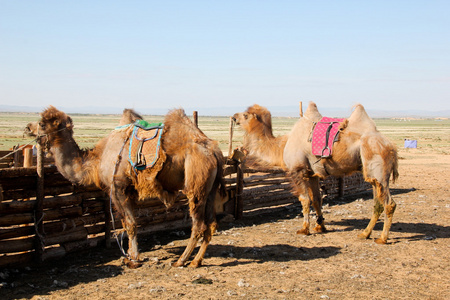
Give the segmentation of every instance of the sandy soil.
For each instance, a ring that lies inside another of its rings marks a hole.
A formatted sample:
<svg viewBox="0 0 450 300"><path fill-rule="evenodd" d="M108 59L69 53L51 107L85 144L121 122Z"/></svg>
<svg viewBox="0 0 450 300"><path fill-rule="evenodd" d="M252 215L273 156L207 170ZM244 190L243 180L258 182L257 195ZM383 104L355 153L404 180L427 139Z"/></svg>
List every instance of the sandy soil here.
<svg viewBox="0 0 450 300"><path fill-rule="evenodd" d="M149 259L143 267L135 270L124 268L116 245L110 250L100 249L70 256L61 261L48 263L43 267L17 270L0 270L0 299L216 299L431 299L450 299L450 182L447 172L450 167L450 155L422 153L413 149L400 151L400 179L391 186L397 207L388 245L378 245L371 239L379 236L383 224L380 220L370 240L358 240L357 235L367 224L372 211L373 203L368 193L325 202L325 217L330 233L300 236L295 233L301 224L301 207L299 203L246 216L242 220L221 224L208 249L204 265L198 269L170 267L170 262L175 261L186 245L188 232L167 232L154 236L140 236L140 245L143 255Z"/></svg>

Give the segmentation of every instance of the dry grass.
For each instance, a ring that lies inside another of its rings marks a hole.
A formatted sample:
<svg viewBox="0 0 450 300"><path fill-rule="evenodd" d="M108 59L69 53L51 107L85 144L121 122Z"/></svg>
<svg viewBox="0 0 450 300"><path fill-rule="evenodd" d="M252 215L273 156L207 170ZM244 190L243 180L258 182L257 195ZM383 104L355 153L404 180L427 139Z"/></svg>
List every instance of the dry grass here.
<svg viewBox="0 0 450 300"><path fill-rule="evenodd" d="M404 145L404 139L414 139L418 140L418 149L409 151L431 151L443 154L450 154L450 120L443 120L425 119L421 120L401 121L386 119L375 119L378 129L389 138L401 149ZM87 115L75 114L70 117L72 117L75 125L74 132L76 138L80 146L88 148L94 146L98 140L107 135L119 123L120 115ZM39 116L37 113L0 113L0 149L5 150L9 149L15 145L29 143L32 139L23 136L23 130L27 123L38 120ZM230 117L223 117L199 116L199 126L202 131L211 138L218 141L222 150L227 153L229 146ZM273 127L275 135L288 134L298 118L273 117ZM239 128L234 128L233 139L233 148L241 145L243 133ZM145 119L152 122L162 122L164 116L152 116L146 115Z"/></svg>

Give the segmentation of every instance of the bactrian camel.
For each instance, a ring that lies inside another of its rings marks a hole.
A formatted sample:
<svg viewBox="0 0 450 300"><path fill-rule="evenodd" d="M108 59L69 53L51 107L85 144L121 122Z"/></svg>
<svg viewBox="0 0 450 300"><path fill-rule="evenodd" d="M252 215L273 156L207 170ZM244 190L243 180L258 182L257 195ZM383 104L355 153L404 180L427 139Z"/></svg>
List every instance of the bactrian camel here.
<svg viewBox="0 0 450 300"><path fill-rule="evenodd" d="M130 130L114 130L106 137L99 141L93 149L83 150L79 148L73 137L73 123L71 117L51 106L41 113L41 118L37 126L29 124L28 133L37 136L37 142L53 155L57 168L62 175L73 183L84 185L95 185L107 192L111 197L113 203L122 217L123 226L128 235L129 241L127 263L128 267L139 267L142 263L139 254L137 239L137 225L134 210L136 202L146 198L159 198L168 205L173 202L180 190L187 196L192 220L192 231L186 249L173 266L184 266L199 241L202 238L200 249L191 263L190 267L199 267L216 226L214 207L214 198L219 191L224 191L222 178L223 156L216 142L210 139L187 117L182 109L171 110L165 117L161 141L161 154L158 172L153 175L151 169L139 171L133 170L128 159ZM132 111L125 110L120 125L142 118Z"/></svg>
<svg viewBox="0 0 450 300"><path fill-rule="evenodd" d="M385 213L384 227L380 238L374 241L382 244L386 243L396 205L391 197L389 189L389 182L391 174L394 180L398 177L396 147L378 131L374 122L367 114L362 105L356 105L350 117L341 123L339 129L339 140L335 142L332 157L322 158L312 154L310 138L314 124L322 119L315 103L311 102L308 107L303 117L298 120L289 134L275 137L272 131L271 113L264 107L255 104L242 113L236 113L233 117L245 132L244 137L243 148L254 158L267 165L279 166L285 169L293 184L293 189L302 204L304 219L302 228L296 233L310 235L310 205L314 206L317 216L315 231L320 232L326 231L322 210L322 198L320 194L319 181L330 175L339 176L347 175L357 171L361 171L366 181L373 185L374 203L374 212L368 225L359 237L365 239L369 238L374 227L381 214Z"/></svg>

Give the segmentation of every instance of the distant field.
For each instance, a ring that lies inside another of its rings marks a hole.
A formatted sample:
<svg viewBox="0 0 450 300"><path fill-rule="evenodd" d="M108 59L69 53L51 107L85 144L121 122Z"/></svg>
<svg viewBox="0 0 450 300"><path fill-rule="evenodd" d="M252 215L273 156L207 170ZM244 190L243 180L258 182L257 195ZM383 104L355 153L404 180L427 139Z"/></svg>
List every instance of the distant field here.
<svg viewBox="0 0 450 300"><path fill-rule="evenodd" d="M418 140L418 151L434 151L444 154L450 154L450 120L444 120L440 121L431 119L402 121L387 119L375 119L378 129L395 143L399 148L403 148L404 143L404 139L414 139ZM120 115L89 115L73 114L71 116L74 122L74 131L75 137L80 146L86 148L95 146L96 142L106 135L118 125ZM30 113L0 113L0 150L6 150L11 148L15 145L28 143L33 139L23 136L23 130L28 122L39 120L39 115ZM224 152L228 151L230 117L223 117L199 116L199 128L209 137L219 142L221 148ZM275 135L280 135L288 133L298 118L273 117L273 129ZM243 133L239 128L235 128L233 136L233 148L241 145ZM163 122L163 116L144 116L145 119L152 122Z"/></svg>

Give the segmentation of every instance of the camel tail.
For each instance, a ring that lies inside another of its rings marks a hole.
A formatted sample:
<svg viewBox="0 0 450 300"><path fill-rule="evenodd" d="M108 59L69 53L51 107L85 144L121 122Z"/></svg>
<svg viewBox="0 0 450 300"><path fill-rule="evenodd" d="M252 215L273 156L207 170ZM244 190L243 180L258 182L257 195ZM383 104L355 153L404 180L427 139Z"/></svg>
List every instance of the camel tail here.
<svg viewBox="0 0 450 300"><path fill-rule="evenodd" d="M392 176L393 181L395 184L395 182L398 178L399 177L398 168L398 162L397 153L395 153L395 158L393 163Z"/></svg>
<svg viewBox="0 0 450 300"><path fill-rule="evenodd" d="M223 178L223 170L224 160L223 156L221 152L215 152L216 159L217 163L217 173L215 181L217 182L218 186L218 190L221 196L224 197L225 197L227 193L226 188L225 180Z"/></svg>

